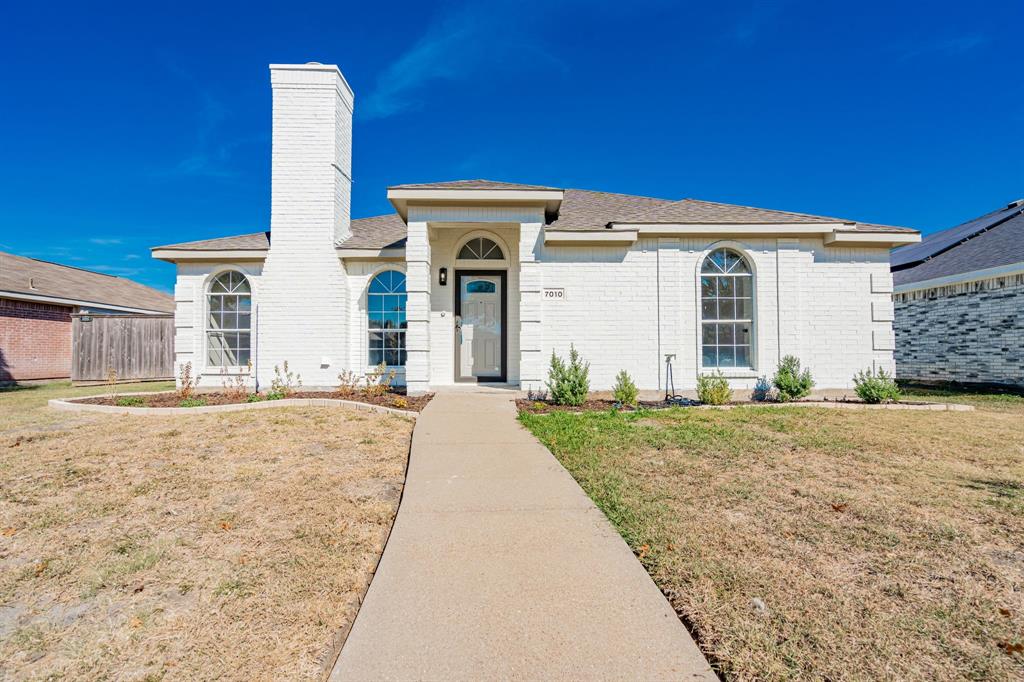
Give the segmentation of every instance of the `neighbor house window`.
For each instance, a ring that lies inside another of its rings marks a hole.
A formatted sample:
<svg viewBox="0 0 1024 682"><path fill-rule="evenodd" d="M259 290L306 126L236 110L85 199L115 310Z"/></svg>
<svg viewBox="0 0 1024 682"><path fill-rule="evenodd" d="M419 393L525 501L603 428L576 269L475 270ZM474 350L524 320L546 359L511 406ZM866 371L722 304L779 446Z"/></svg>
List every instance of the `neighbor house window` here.
<svg viewBox="0 0 1024 682"><path fill-rule="evenodd" d="M502 250L493 240L483 237L478 237L469 240L459 251L457 258L461 260L504 260L504 255Z"/></svg>
<svg viewBox="0 0 1024 682"><path fill-rule="evenodd" d="M207 344L207 365L213 367L242 367L249 363L251 355L251 290L249 280L242 274L233 270L222 273L212 280L207 296L208 309L206 330Z"/></svg>
<svg viewBox="0 0 1024 682"><path fill-rule="evenodd" d="M700 278L701 300L701 366L707 368L751 367L753 363L751 348L753 309L753 274L745 258L733 250L721 248L710 253L702 263Z"/></svg>
<svg viewBox="0 0 1024 682"><path fill-rule="evenodd" d="M406 345L405 341L407 324L406 317L407 296L405 274L399 271L389 270L380 273L374 277L369 286L367 299L369 348L368 359L370 365L377 365L382 362L393 367L406 365Z"/></svg>

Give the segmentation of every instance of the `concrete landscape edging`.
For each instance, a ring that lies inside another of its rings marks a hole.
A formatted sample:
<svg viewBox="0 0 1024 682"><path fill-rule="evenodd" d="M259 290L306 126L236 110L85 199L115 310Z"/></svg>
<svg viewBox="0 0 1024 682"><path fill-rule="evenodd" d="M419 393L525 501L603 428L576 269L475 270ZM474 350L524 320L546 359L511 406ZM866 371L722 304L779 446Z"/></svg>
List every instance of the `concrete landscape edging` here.
<svg viewBox="0 0 1024 682"><path fill-rule="evenodd" d="M342 407L355 410L389 414L415 419L419 416L417 412L349 400L322 398L286 398L278 400L268 400L250 403L240 403L192 407L134 407L85 403L73 400L53 399L47 401L50 407L64 411L156 416L165 415L202 414L268 409L283 407ZM120 394L135 396L153 395L167 392ZM112 394L87 396L93 398L113 397Z"/></svg>

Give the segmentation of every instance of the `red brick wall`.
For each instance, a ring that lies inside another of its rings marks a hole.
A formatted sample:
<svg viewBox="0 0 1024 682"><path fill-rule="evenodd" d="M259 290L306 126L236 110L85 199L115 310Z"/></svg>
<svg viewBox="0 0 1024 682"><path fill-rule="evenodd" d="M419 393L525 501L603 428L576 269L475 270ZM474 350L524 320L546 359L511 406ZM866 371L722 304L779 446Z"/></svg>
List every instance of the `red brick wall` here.
<svg viewBox="0 0 1024 682"><path fill-rule="evenodd" d="M71 307L6 299L0 299L0 381L58 378L70 377L72 336L71 327Z"/></svg>

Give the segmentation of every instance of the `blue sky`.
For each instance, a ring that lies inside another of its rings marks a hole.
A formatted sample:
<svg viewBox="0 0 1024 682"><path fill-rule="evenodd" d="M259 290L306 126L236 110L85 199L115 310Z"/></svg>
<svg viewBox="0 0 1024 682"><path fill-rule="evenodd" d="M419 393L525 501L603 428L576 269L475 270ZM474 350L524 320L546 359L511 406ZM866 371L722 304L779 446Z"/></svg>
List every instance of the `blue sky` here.
<svg viewBox="0 0 1024 682"><path fill-rule="evenodd" d="M928 231L947 227L1024 195L1024 167L1017 147L1024 128L1024 96L1019 83L1024 61L1015 29L1024 20L1024 3L878 3L780 2L776 3L564 2L323 3L299 3L73 3L18 3L7 7L0 35L6 73L0 92L0 249L125 276L170 291L174 267L149 258L149 246L260 230L268 228L271 101L268 63L316 61L339 64L356 93L353 216L362 217L390 211L384 191L388 184L478 177L676 198L692 197L916 227Z"/></svg>

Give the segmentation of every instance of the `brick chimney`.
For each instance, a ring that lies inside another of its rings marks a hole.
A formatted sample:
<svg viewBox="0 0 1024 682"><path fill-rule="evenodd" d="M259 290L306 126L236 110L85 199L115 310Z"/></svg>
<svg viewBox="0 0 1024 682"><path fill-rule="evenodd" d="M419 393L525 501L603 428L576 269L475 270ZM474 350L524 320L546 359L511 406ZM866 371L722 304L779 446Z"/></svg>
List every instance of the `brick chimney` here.
<svg viewBox="0 0 1024 682"><path fill-rule="evenodd" d="M261 386L268 386L275 366L288 360L290 370L300 373L305 387L332 386L347 362L348 285L335 245L350 235L351 153L354 95L337 66L313 63L298 65L270 65L273 105L271 204L271 245L258 285L257 301L258 309L257 369Z"/></svg>

